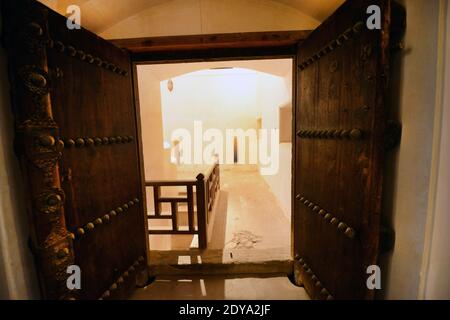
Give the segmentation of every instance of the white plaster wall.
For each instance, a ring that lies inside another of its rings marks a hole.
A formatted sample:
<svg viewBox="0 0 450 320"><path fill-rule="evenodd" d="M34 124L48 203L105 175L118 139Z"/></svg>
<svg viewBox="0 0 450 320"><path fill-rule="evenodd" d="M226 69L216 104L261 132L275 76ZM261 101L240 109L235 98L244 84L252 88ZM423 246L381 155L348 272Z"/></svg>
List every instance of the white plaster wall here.
<svg viewBox="0 0 450 320"><path fill-rule="evenodd" d="M174 166L170 164L168 160L170 156L170 152L166 152L163 147L163 132L162 121L161 100L160 81L156 74L149 72L145 72L145 66L138 66L137 71L140 112L140 117L143 146L144 170L146 180L156 180L162 177L171 177L176 174ZM153 188L146 188L147 199L153 199ZM148 212L154 211L154 205L153 201L147 201L147 208Z"/></svg>
<svg viewBox="0 0 450 320"><path fill-rule="evenodd" d="M163 116L164 139L170 144L173 131L184 128L190 132L192 139L191 145L194 146L194 121L202 121L203 132L209 129L218 129L223 135L224 140L222 153L225 161L226 149L226 129L241 129L245 131L249 129L256 129L259 107L257 103L258 93L258 83L259 73L251 70L237 68L228 70L203 70L173 78L174 88L171 93L167 88L167 81L162 82L161 88ZM247 142L247 152L245 156L245 163L249 163L249 148ZM206 147L210 143L204 142L202 147ZM243 154L239 154L240 159L244 160ZM195 155L192 153L192 162ZM268 74L262 77L270 77Z"/></svg>
<svg viewBox="0 0 450 320"><path fill-rule="evenodd" d="M435 196L431 195L430 200L433 204L430 208L432 213L429 219L425 253L424 265L425 271L423 289L423 298L428 299L450 299L450 277L448 273L450 269L450 252L449 248L450 240L450 198L448 195L450 188L450 6L447 1L447 10L443 9L441 13L443 17L442 34L442 47L446 49L442 54L440 68L442 95L437 97L438 103L442 105L442 109L436 111L436 122L435 146L436 150L434 160L434 177L436 191ZM445 1L441 1L444 6Z"/></svg>
<svg viewBox="0 0 450 320"><path fill-rule="evenodd" d="M245 32L295 30L307 30L314 29L320 22L289 6L274 1L248 0L171 0L148 8L119 22L100 33L101 36L108 39L177 35L202 34Z"/></svg>
<svg viewBox="0 0 450 320"><path fill-rule="evenodd" d="M280 129L280 117L279 108L288 105L292 103L292 70L289 70L284 77L272 77L264 81L260 81L259 86L259 104L261 108L262 129ZM273 175L265 175L263 176L274 194L275 194L287 218L291 220L291 171L292 149L292 143L279 143L279 168L277 173Z"/></svg>
<svg viewBox="0 0 450 320"><path fill-rule="evenodd" d="M396 233L396 239L394 251L390 255L381 257L381 261L384 279L383 288L383 297L389 299L417 299L419 295L419 286L421 274L422 260L429 194L435 106L436 102L437 56L437 46L439 1L408 0L403 2L407 12L407 29L405 39L406 48L402 54L402 60L398 60L395 69L400 73L398 78L393 79L394 90L393 109L398 102L399 108L397 115L403 126L401 145L394 155L394 166L386 176L386 186L385 191L389 199L385 201L385 223L393 227Z"/></svg>
<svg viewBox="0 0 450 320"><path fill-rule="evenodd" d="M27 243L28 235L26 210L24 203L23 191L18 163L13 151L14 123L10 103L9 86L5 51L0 47L0 141L1 145L0 152L0 299L34 299L39 298L39 292L36 273L32 256Z"/></svg>
<svg viewBox="0 0 450 320"><path fill-rule="evenodd" d="M141 118L141 127L142 131L143 147L145 174L146 178L150 179L164 170L164 165L165 161L163 147L163 135L162 118L161 103L160 80L151 72L142 72L142 66L138 66L138 79L139 99Z"/></svg>

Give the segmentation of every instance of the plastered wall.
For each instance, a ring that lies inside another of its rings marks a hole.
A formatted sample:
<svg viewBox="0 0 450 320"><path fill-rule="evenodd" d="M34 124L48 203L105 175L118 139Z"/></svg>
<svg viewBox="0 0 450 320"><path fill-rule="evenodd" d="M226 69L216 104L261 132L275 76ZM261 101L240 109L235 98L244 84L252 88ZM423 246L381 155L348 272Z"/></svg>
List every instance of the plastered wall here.
<svg viewBox="0 0 450 320"><path fill-rule="evenodd" d="M99 34L107 39L118 38L127 38L172 35L205 34L239 32L249 32L281 30L307 30L314 29L320 22L284 4L272 1L250 0L229 0L225 1L211 0L173 0L163 2L158 5L148 8L119 22Z"/></svg>
<svg viewBox="0 0 450 320"><path fill-rule="evenodd" d="M271 79L271 81L260 82L259 97L259 103L262 109L261 116L263 129L280 129L280 115L279 108L292 105L292 70L289 70L284 76ZM291 189L292 143L279 143L279 169L277 173L272 175L263 176L266 181L277 198L287 218L291 220ZM288 122L292 121L292 116L287 119L282 120Z"/></svg>
<svg viewBox="0 0 450 320"><path fill-rule="evenodd" d="M22 181L17 159L13 151L14 125L13 116L11 110L8 78L5 51L0 47L0 145L0 263L0 299L32 299L39 298L39 293L32 255L28 247L28 237L27 220L24 202Z"/></svg>
<svg viewBox="0 0 450 320"><path fill-rule="evenodd" d="M448 195L450 188L450 5L441 1L442 6L440 11L441 21L440 43L445 50L439 58L438 69L438 86L442 91L438 90L437 101L437 109L435 114L436 128L434 136L434 145L431 190L435 191L429 198L431 203L430 207L430 213L427 220L427 228L423 264L423 274L420 297L427 299L450 299L450 278L448 274L450 267L450 251L448 247L450 243L450 199Z"/></svg>
<svg viewBox="0 0 450 320"><path fill-rule="evenodd" d="M407 11L407 28L404 41L406 47L395 61L392 73L392 100L390 106L393 118L399 120L403 127L401 143L398 149L391 154L385 177L384 191L386 195L384 202L383 223L395 231L396 237L394 251L380 257L383 276L383 290L378 297L389 299L418 299L421 278L425 236L425 229L428 212L434 129L435 121L438 43L439 1L406 0L402 1Z"/></svg>
<svg viewBox="0 0 450 320"><path fill-rule="evenodd" d="M256 129L256 121L258 113L257 97L258 93L257 86L258 73L247 69L226 69L224 70L204 70L181 76L173 79L174 88L171 93L167 88L167 81L163 82L161 87L164 129L164 140L170 144L172 133L178 129L185 129L189 131L194 145L195 134L194 127L194 122L201 122L203 133L209 129L216 129L221 132L224 140L222 150L215 151L222 154L225 160L226 152L226 129L241 129L245 131L249 129ZM240 159L249 164L249 154L239 154ZM206 147L209 143L205 142L202 146ZM192 161L195 156L192 154Z"/></svg>

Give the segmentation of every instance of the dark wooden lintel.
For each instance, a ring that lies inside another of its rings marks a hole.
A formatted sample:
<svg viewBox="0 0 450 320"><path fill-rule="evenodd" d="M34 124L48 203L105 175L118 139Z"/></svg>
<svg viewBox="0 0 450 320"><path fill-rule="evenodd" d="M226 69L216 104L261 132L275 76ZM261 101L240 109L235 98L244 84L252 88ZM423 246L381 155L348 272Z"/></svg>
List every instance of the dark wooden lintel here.
<svg viewBox="0 0 450 320"><path fill-rule="evenodd" d="M286 31L264 32L232 33L218 34L196 35L170 36L109 40L114 44L119 47L126 49L133 53L167 52L193 50L228 48L244 48L267 47L282 47L295 45L307 38L311 31L307 30L299 31Z"/></svg>
<svg viewBox="0 0 450 320"><path fill-rule="evenodd" d="M296 53L297 47L294 45L290 45L292 46L255 48L228 48L208 49L196 50L176 51L140 53L132 53L131 58L134 63L141 64L155 64L174 63L197 62L226 61L251 60L264 59L281 59L294 58Z"/></svg>

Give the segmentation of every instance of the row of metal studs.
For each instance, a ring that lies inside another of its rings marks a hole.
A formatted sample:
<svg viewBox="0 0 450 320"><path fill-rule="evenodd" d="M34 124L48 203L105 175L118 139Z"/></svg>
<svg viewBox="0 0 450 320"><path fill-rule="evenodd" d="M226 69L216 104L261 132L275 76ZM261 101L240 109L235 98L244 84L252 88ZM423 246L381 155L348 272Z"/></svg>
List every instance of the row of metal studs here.
<svg viewBox="0 0 450 320"><path fill-rule="evenodd" d="M308 274L313 282L315 287L316 287L320 290L320 294L325 297L326 297L326 300L334 300L334 298L329 292L322 284L318 278L313 272L312 270L305 261L305 260L297 255L296 258L306 274Z"/></svg>
<svg viewBox="0 0 450 320"><path fill-rule="evenodd" d="M50 39L47 43L49 48L53 48L58 51L62 53L66 53L68 55L72 57L77 58L82 61L85 61L90 64L94 64L98 66L122 76L127 76L128 72L122 69L116 65L106 60L101 59L100 57L96 57L81 50L78 50L74 47L70 45L65 45L63 42Z"/></svg>
<svg viewBox="0 0 450 320"><path fill-rule="evenodd" d="M85 138L75 138L65 139L65 147L70 148L75 146L78 147L86 147L106 145L113 144L129 143L134 140L134 136L117 136L115 137L107 137L99 138L101 137Z"/></svg>
<svg viewBox="0 0 450 320"><path fill-rule="evenodd" d="M298 67L303 71L307 67L313 63L334 50L338 47L344 45L342 44L352 38L352 35L355 36L359 35L362 31L365 24L361 21L349 28L341 34L335 39L331 41L324 47L316 53L307 59L302 62Z"/></svg>
<svg viewBox="0 0 450 320"><path fill-rule="evenodd" d="M95 219L94 221L88 223L83 227L78 228L75 233L70 233L70 238L75 241L76 237L80 237L84 236L87 232L94 230L96 225L97 226L104 224L102 223L107 223L113 218L126 211L131 207L139 203L139 199L135 199L130 201L115 209L110 211L109 213L104 215L103 217Z"/></svg>
<svg viewBox="0 0 450 320"><path fill-rule="evenodd" d="M323 218L328 222L334 226L336 226L338 230L344 233L348 238L352 239L355 237L356 233L354 228L348 226L345 222L339 221L340 220L330 213L326 211L319 206L299 195L295 198L298 200L308 208L315 213L316 213Z"/></svg>
<svg viewBox="0 0 450 320"><path fill-rule="evenodd" d="M318 139L343 139L358 140L363 137L363 131L359 129L344 130L334 129L330 129L328 130L301 130L297 132L297 136L301 138Z"/></svg>
<svg viewBox="0 0 450 320"><path fill-rule="evenodd" d="M124 283L126 278L136 271L136 269L139 265L145 261L144 257L140 256L113 284L109 287L109 289L104 292L101 297L100 300L102 300L110 297L112 292L118 289L120 285Z"/></svg>

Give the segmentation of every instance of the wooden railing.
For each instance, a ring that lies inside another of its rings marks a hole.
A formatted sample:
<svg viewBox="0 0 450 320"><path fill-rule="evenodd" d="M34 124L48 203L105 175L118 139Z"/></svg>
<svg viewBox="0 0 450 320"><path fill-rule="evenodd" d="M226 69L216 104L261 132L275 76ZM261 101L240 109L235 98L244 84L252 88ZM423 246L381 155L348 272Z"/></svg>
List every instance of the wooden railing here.
<svg viewBox="0 0 450 320"><path fill-rule="evenodd" d="M149 234L169 235L190 234L198 234L199 249L206 249L208 240L208 225L210 221L210 216L214 206L216 197L220 188L220 170L219 165L217 162L205 175L201 173L197 175L195 180L146 181L146 187L153 187L153 192L154 214L148 214L148 219L165 219L172 220L172 228L169 230L159 230L149 229ZM186 197L165 197L161 196L161 187L186 187ZM187 206L188 228L183 230L179 228L178 215L178 206L185 203ZM162 214L162 203L170 203L170 214Z"/></svg>

